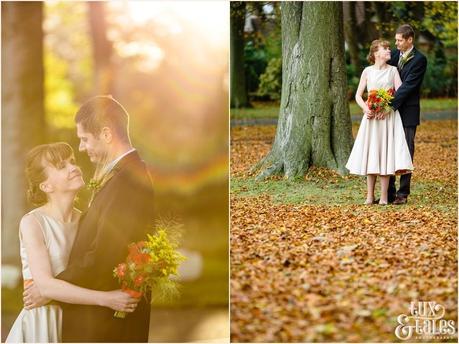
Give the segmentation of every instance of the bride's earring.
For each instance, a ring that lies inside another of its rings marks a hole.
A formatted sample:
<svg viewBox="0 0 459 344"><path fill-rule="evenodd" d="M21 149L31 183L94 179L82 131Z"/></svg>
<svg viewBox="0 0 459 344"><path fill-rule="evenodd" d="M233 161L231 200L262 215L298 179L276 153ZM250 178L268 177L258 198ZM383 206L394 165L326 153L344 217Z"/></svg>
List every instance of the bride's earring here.
<svg viewBox="0 0 459 344"><path fill-rule="evenodd" d="M39 186L40 190L46 193L48 193L52 191L52 186L48 185L50 184L44 183L40 183Z"/></svg>

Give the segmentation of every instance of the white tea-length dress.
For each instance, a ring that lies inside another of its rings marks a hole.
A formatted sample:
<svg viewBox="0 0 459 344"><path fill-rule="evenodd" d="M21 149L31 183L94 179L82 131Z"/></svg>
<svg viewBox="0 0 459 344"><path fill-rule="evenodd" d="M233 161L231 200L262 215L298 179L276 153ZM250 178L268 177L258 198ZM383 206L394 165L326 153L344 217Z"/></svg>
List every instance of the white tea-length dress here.
<svg viewBox="0 0 459 344"><path fill-rule="evenodd" d="M351 174L362 175L374 174L379 175L393 175L401 173L406 173L413 170L413 166L400 115L398 110L392 111L383 120L375 119L369 119L364 115L361 122L350 156L346 165ZM384 69L378 69L373 66L366 67L365 70L367 77L367 91L380 89L382 88L387 89L394 88L395 73L398 73L396 67L387 65Z"/></svg>
<svg viewBox="0 0 459 344"><path fill-rule="evenodd" d="M29 310L22 309L19 315L13 325L6 340L7 343L42 343L61 342L62 337L61 333L62 323L62 308L58 305L50 304ZM44 237L46 247L48 251L53 276L56 276L66 268L71 250L77 231L80 212L78 212L75 220L68 223L63 223L44 213L38 207L27 214L32 214L39 223ZM20 232L20 253L22 264L22 271L24 282L33 279L29 266L27 253L24 247L21 230Z"/></svg>

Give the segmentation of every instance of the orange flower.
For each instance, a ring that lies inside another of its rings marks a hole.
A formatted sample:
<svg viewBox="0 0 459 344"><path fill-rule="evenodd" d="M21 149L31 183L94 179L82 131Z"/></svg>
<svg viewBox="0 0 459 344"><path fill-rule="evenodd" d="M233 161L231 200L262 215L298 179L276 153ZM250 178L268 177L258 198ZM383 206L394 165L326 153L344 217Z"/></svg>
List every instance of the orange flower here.
<svg viewBox="0 0 459 344"><path fill-rule="evenodd" d="M140 253L131 257L132 261L137 265L141 265L149 262L150 259L150 255L148 254Z"/></svg>
<svg viewBox="0 0 459 344"><path fill-rule="evenodd" d="M142 296L142 292L134 290L131 289L124 286L122 287L122 291L123 291L129 294L131 297L136 298L140 298Z"/></svg>
<svg viewBox="0 0 459 344"><path fill-rule="evenodd" d="M120 263L116 268L116 274L119 278L123 278L125 276L127 268L127 265L124 263Z"/></svg>
<svg viewBox="0 0 459 344"><path fill-rule="evenodd" d="M139 287L143 283L144 279L145 279L143 275L138 275L134 280L134 286Z"/></svg>

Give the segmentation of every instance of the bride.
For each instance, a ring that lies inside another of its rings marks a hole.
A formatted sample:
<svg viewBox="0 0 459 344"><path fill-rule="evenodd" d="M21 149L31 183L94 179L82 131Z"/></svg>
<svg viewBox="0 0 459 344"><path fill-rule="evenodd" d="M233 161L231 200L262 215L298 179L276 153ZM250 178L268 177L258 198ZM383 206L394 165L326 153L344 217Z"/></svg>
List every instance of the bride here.
<svg viewBox="0 0 459 344"><path fill-rule="evenodd" d="M76 166L72 147L62 142L37 146L28 153L26 160L26 176L29 184L28 197L32 204L41 205L23 216L19 226L20 246L20 254L22 262L22 271L25 287L33 283L37 286L42 297L67 303L104 306L117 311L133 312L137 305L138 300L119 290L107 291L99 291L82 288L54 277L65 269L77 230L81 213L73 206L76 194L84 185L80 168ZM26 301L25 306L15 321L5 342L61 342L62 309L56 304L47 304L30 310L31 303Z"/></svg>
<svg viewBox="0 0 459 344"><path fill-rule="evenodd" d="M386 205L388 201L388 191L389 179L391 175L409 173L413 168L412 161L406 140L402 122L399 112L391 110L381 114L375 114L371 112L367 104L362 98L366 86L368 91L382 89L398 89L402 83L396 67L386 64L390 59L391 53L389 47L389 42L382 40L374 40L371 45L368 60L372 65L365 68L362 74L355 98L357 103L362 109L364 113L350 156L346 165L351 174L367 175L367 196L365 204L374 204L374 189L377 176L380 176L381 188L381 195L379 204Z"/></svg>

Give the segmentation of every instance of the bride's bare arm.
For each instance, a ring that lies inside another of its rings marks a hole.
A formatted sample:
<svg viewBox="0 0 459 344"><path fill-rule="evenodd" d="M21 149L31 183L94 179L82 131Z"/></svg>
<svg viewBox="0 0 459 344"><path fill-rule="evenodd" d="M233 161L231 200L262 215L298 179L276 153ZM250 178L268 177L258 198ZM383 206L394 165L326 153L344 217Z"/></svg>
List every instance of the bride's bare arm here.
<svg viewBox="0 0 459 344"><path fill-rule="evenodd" d="M371 112L370 111L366 103L363 99L362 96L365 90L367 83L367 78L366 71L365 69L362 73L358 87L358 88L355 95L355 99L358 105L362 108L363 112L367 114Z"/></svg>
<svg viewBox="0 0 459 344"><path fill-rule="evenodd" d="M83 288L53 277L48 253L42 231L39 222L30 214L23 217L20 224L20 229L24 245L27 253L29 265L34 283L38 289L42 297L68 303L75 304L94 305L108 307L118 311L132 312L137 304L138 300L119 290L109 291L105 292ZM26 308L35 307L33 301L29 300Z"/></svg>

